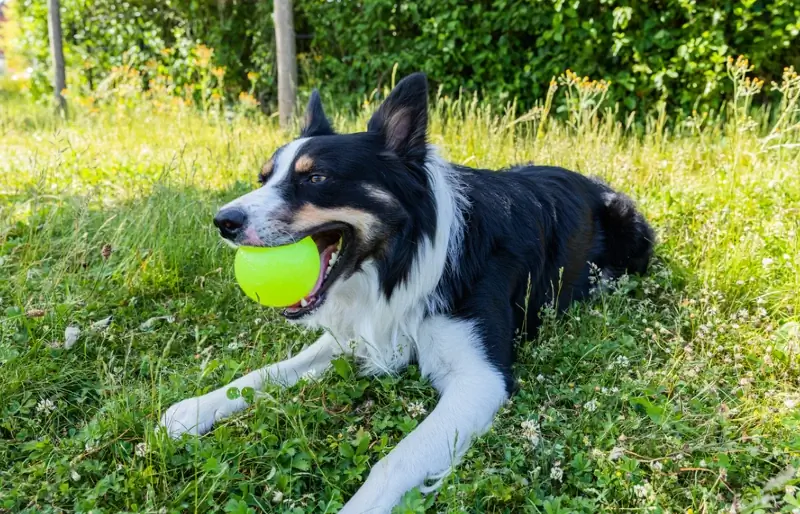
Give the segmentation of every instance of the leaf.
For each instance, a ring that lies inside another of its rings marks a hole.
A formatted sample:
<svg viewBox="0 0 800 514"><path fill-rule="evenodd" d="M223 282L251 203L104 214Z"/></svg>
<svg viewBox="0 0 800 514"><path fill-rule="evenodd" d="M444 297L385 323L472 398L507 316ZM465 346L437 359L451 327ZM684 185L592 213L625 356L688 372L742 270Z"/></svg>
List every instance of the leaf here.
<svg viewBox="0 0 800 514"><path fill-rule="evenodd" d="M355 452L353 448L350 444L346 442L342 442L339 446L339 451L342 456L349 459L354 458Z"/></svg>
<svg viewBox="0 0 800 514"><path fill-rule="evenodd" d="M664 421L666 410L664 407L653 404L648 398L641 397L639 398L632 398L630 401L631 404L640 406L640 407L644 408L645 412L655 424L662 424Z"/></svg>
<svg viewBox="0 0 800 514"><path fill-rule="evenodd" d="M216 473L220 470L220 466L218 461L215 457L211 457L206 460L203 466L203 471L209 473Z"/></svg>
<svg viewBox="0 0 800 514"><path fill-rule="evenodd" d="M350 379L352 375L352 367L346 359L340 357L332 361L332 364L337 374L341 377L346 380Z"/></svg>
<svg viewBox="0 0 800 514"><path fill-rule="evenodd" d="M364 432L358 440L358 444L356 450L356 455L360 455L364 454L368 450L371 439L369 433Z"/></svg>
<svg viewBox="0 0 800 514"><path fill-rule="evenodd" d="M310 470L310 459L308 454L301 452L296 455L292 460L292 467L299 470L306 471Z"/></svg>

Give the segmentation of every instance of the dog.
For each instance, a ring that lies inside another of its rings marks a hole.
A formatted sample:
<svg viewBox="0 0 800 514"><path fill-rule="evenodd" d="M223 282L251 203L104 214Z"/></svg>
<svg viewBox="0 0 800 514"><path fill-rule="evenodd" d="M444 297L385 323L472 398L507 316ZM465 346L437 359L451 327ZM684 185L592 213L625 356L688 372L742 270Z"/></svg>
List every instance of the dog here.
<svg viewBox="0 0 800 514"><path fill-rule="evenodd" d="M653 252L654 233L629 197L614 191L603 182L557 167L522 165L499 171L475 169L446 162L427 141L428 89L426 76L417 72L400 81L372 116L364 133L337 134L326 117L318 92L311 94L299 138L277 150L259 173L261 187L223 206L213 220L222 237L234 245L279 246L311 236L317 245L321 262L320 276L311 294L281 312L287 320L325 331L318 340L293 357L248 374L213 392L174 404L160 419L171 436L206 433L216 421L248 407L244 398L230 399L225 392L231 387L260 389L266 381L290 387L306 374L320 374L340 355L351 354L365 374L397 373L413 361L441 396L435 409L384 458L374 464L365 482L340 513L389 513L407 491L417 486L425 493L436 488L474 440L488 429L497 411L516 389L512 368L519 331L534 332L540 323L539 312L546 304L560 310L590 295L592 267L597 266L606 278L645 273Z"/></svg>

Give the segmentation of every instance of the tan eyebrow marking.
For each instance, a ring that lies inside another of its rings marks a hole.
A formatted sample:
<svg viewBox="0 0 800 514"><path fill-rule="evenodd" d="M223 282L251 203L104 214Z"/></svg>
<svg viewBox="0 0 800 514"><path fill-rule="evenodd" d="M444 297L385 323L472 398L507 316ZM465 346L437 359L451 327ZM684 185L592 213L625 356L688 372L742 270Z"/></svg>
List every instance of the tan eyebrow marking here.
<svg viewBox="0 0 800 514"><path fill-rule="evenodd" d="M274 159L271 159L265 163L260 171L259 176L262 180L266 180L273 170L274 166Z"/></svg>
<svg viewBox="0 0 800 514"><path fill-rule="evenodd" d="M313 169L314 165L314 160L310 156L306 155L302 155L296 160L294 169L296 173L308 173Z"/></svg>

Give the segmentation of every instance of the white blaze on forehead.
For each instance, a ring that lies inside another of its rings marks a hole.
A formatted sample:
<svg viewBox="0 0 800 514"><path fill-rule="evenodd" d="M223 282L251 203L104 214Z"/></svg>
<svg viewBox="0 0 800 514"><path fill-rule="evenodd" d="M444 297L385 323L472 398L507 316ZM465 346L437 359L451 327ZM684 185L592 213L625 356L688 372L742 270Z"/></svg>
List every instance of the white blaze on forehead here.
<svg viewBox="0 0 800 514"><path fill-rule="evenodd" d="M263 186L228 203L220 209L235 208L243 210L247 217L248 229L252 229L265 244L272 244L276 238L286 237L286 227L273 218L286 208L286 199L283 192L284 186L291 174L292 164L301 149L310 138L300 138L283 147L276 155L272 172Z"/></svg>
<svg viewBox="0 0 800 514"><path fill-rule="evenodd" d="M300 150L311 138L300 138L283 147L277 155L272 174L270 176L265 187L269 187L270 184L276 184L280 185L291 173L292 165Z"/></svg>

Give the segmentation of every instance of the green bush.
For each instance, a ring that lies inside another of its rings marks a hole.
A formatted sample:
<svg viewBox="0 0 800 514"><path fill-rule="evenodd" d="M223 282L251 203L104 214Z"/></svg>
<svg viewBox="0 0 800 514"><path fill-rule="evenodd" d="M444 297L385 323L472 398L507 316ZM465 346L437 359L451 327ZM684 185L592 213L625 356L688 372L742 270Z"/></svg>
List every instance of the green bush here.
<svg viewBox="0 0 800 514"><path fill-rule="evenodd" d="M754 73L767 81L778 79L784 66L800 64L800 3L796 0L755 0L703 2L692 0L598 0L594 1L534 0L424 0L403 3L396 0L295 0L301 87L322 86L328 94L355 101L389 84L395 62L400 74L423 69L445 94L456 94L461 90L480 91L496 103L517 98L522 107L529 107L544 95L550 79L566 70L613 82L607 99L621 104L623 110L648 110L663 99L671 109L716 108L728 92L724 59L729 55L746 54L755 67ZM144 62L154 58L174 76L178 84L187 72L191 46L202 43L215 49L215 63L227 69L226 83L231 95L251 88L254 79L258 98L267 106L275 101L272 2L233 0L162 2L154 0L62 0L65 32L72 65L81 69L80 79L89 85L128 55ZM19 0L19 6L30 28L27 49L41 60L46 54L46 29L44 0ZM170 55L165 48L178 49Z"/></svg>

